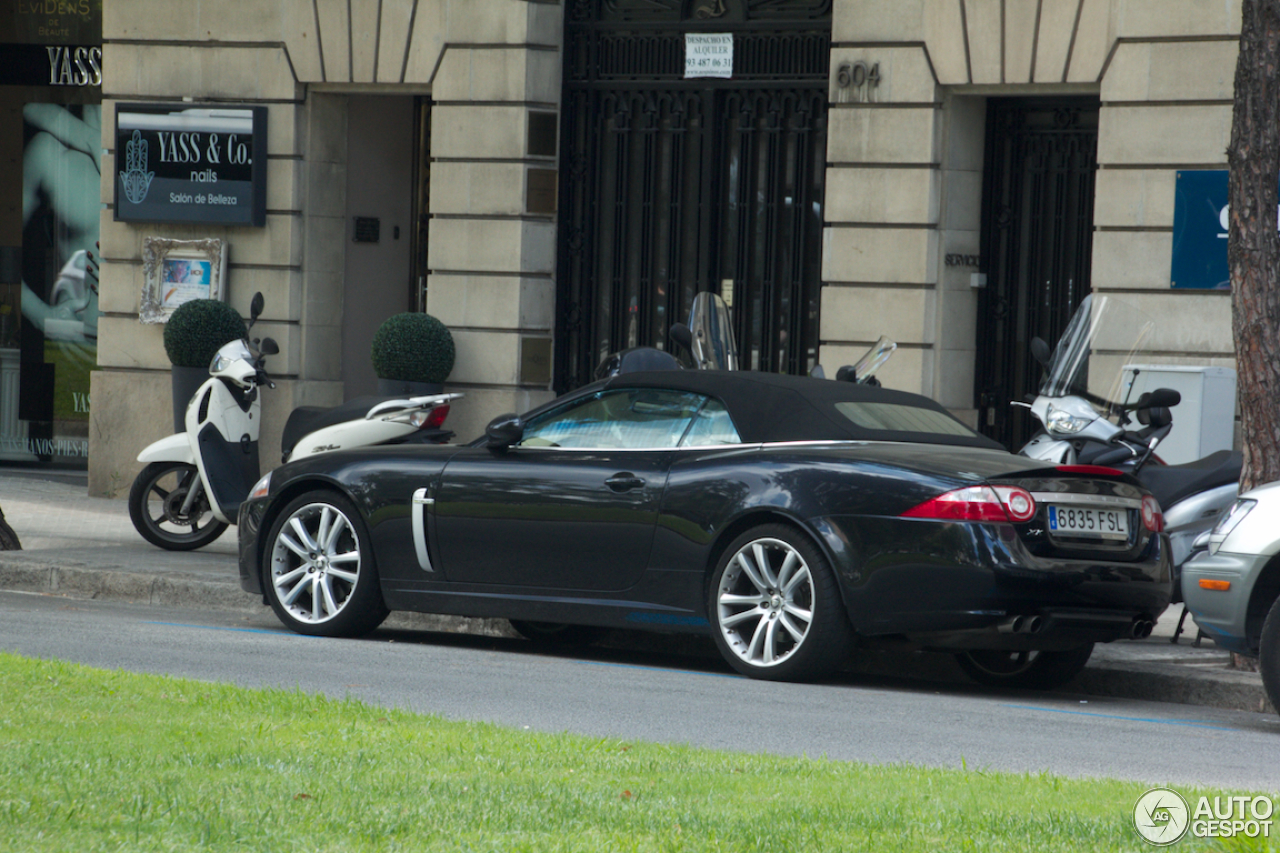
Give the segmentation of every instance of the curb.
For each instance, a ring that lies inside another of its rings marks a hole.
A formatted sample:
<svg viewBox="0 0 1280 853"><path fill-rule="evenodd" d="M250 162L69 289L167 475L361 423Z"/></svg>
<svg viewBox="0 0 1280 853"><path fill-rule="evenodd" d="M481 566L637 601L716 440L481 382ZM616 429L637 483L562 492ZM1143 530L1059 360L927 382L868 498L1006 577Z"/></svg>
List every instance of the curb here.
<svg viewBox="0 0 1280 853"><path fill-rule="evenodd" d="M1089 665L1068 687L1092 695L1122 698L1145 698L1160 696L1159 701L1258 713L1277 713L1268 700L1259 674L1219 668L1208 669L1192 666L1145 662L1139 667L1116 661L1100 661Z"/></svg>
<svg viewBox="0 0 1280 853"><path fill-rule="evenodd" d="M183 574L168 575L88 568L83 565L0 558L0 590L134 604L191 608L256 615L262 612L262 602L246 594L235 580L198 580ZM1081 674L1056 692L1122 699L1167 702L1257 713L1273 713L1258 674L1204 666L1094 659ZM870 651L856 651L846 671L859 674L955 684L971 684L949 655L939 653ZM421 630L506 638L519 637L505 620L394 612L383 625L390 629ZM690 638L661 637L618 630L606 638L606 646L666 653L707 654L711 648Z"/></svg>

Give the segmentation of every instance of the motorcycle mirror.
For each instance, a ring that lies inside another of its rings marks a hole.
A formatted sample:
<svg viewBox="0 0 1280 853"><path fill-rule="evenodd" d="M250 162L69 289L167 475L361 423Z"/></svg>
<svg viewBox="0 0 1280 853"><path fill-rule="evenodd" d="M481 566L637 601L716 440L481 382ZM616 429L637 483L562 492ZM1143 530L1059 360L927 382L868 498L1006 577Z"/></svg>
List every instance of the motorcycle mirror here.
<svg viewBox="0 0 1280 853"><path fill-rule="evenodd" d="M1177 390L1166 388L1158 388L1144 395L1140 402L1144 408L1171 407L1178 405L1181 400L1181 395Z"/></svg>
<svg viewBox="0 0 1280 853"><path fill-rule="evenodd" d="M487 446L491 448L507 448L519 442L523 437L525 425L522 419L516 413L508 413L499 416L492 420L486 427Z"/></svg>
<svg viewBox="0 0 1280 853"><path fill-rule="evenodd" d="M256 321L262 313L264 309L264 298L261 292L256 292L252 299L250 309L250 316L252 321Z"/></svg>
<svg viewBox="0 0 1280 853"><path fill-rule="evenodd" d="M676 323L671 326L670 331L670 336L673 342L678 344L691 353L693 348L693 338L692 333L689 327L682 323Z"/></svg>
<svg viewBox="0 0 1280 853"><path fill-rule="evenodd" d="M1047 367L1051 358L1051 352L1047 343L1042 339L1038 337L1034 337L1030 344L1031 353L1034 359L1042 366Z"/></svg>
<svg viewBox="0 0 1280 853"><path fill-rule="evenodd" d="M277 355L279 352L278 344L270 337L263 338L259 347L260 352L264 355Z"/></svg>

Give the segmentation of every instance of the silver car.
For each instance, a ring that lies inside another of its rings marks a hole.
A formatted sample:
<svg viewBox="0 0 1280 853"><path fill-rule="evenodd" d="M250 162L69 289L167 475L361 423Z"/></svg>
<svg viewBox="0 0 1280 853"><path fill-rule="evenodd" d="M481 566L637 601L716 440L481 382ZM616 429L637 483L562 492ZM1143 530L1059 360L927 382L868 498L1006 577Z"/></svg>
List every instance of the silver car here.
<svg viewBox="0 0 1280 853"><path fill-rule="evenodd" d="M1280 709L1280 536L1280 481L1249 490L1238 498L1205 539L1207 547L1183 565L1181 581L1184 600L1198 627L1222 649L1257 658L1271 704Z"/></svg>

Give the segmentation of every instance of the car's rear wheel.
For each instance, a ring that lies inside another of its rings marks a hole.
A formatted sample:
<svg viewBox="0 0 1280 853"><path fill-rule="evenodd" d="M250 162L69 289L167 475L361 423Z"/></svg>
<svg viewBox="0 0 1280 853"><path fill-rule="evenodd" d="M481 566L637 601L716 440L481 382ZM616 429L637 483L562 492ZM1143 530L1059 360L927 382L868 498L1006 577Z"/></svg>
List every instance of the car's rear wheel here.
<svg viewBox="0 0 1280 853"><path fill-rule="evenodd" d="M1052 689L1068 682L1083 670L1093 650L1093 643L1062 651L1032 651L976 650L956 654L956 658L962 669L975 681L986 686L1023 688L1045 690Z"/></svg>
<svg viewBox="0 0 1280 853"><path fill-rule="evenodd" d="M369 632L383 622L389 613L381 595L371 544L363 522L352 502L335 492L316 489L289 502L271 527L263 554L265 590L272 607L284 625L301 634L328 636L356 636Z"/></svg>
<svg viewBox="0 0 1280 853"><path fill-rule="evenodd" d="M1259 669L1267 696L1272 705L1273 709L1280 710L1280 599L1277 599L1272 605L1264 622L1260 638L1259 659Z"/></svg>
<svg viewBox="0 0 1280 853"><path fill-rule="evenodd" d="M603 634L603 629L595 626L578 625L520 620L513 620L509 622L515 630L527 639L539 645L554 646L577 646L588 645L599 639Z"/></svg>
<svg viewBox="0 0 1280 853"><path fill-rule="evenodd" d="M736 671L755 678L792 681L815 679L829 673L846 661L852 634L833 572L824 556L808 538L794 528L781 524L764 524L737 537L724 552L711 578L709 608L715 641L723 657Z"/></svg>

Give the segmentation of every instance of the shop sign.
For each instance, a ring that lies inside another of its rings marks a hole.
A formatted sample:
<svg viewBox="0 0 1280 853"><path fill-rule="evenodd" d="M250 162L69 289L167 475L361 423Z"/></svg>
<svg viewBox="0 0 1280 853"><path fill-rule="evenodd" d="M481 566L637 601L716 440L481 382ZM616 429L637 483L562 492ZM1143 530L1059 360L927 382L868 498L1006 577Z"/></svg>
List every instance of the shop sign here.
<svg viewBox="0 0 1280 853"><path fill-rule="evenodd" d="M0 85L23 86L98 87L102 85L102 48L95 45L51 45L0 44Z"/></svg>
<svg viewBox="0 0 1280 853"><path fill-rule="evenodd" d="M102 34L102 0L0 0L0 33L6 33L5 41L33 45L67 45L101 43Z"/></svg>
<svg viewBox="0 0 1280 853"><path fill-rule="evenodd" d="M265 224L267 145L267 107L120 104L116 114L115 220L122 221L200 223L261 226Z"/></svg>
<svg viewBox="0 0 1280 853"><path fill-rule="evenodd" d="M1229 289L1230 281L1227 254L1228 208L1228 170L1189 170L1176 172L1173 244L1171 266L1171 287L1177 289Z"/></svg>

